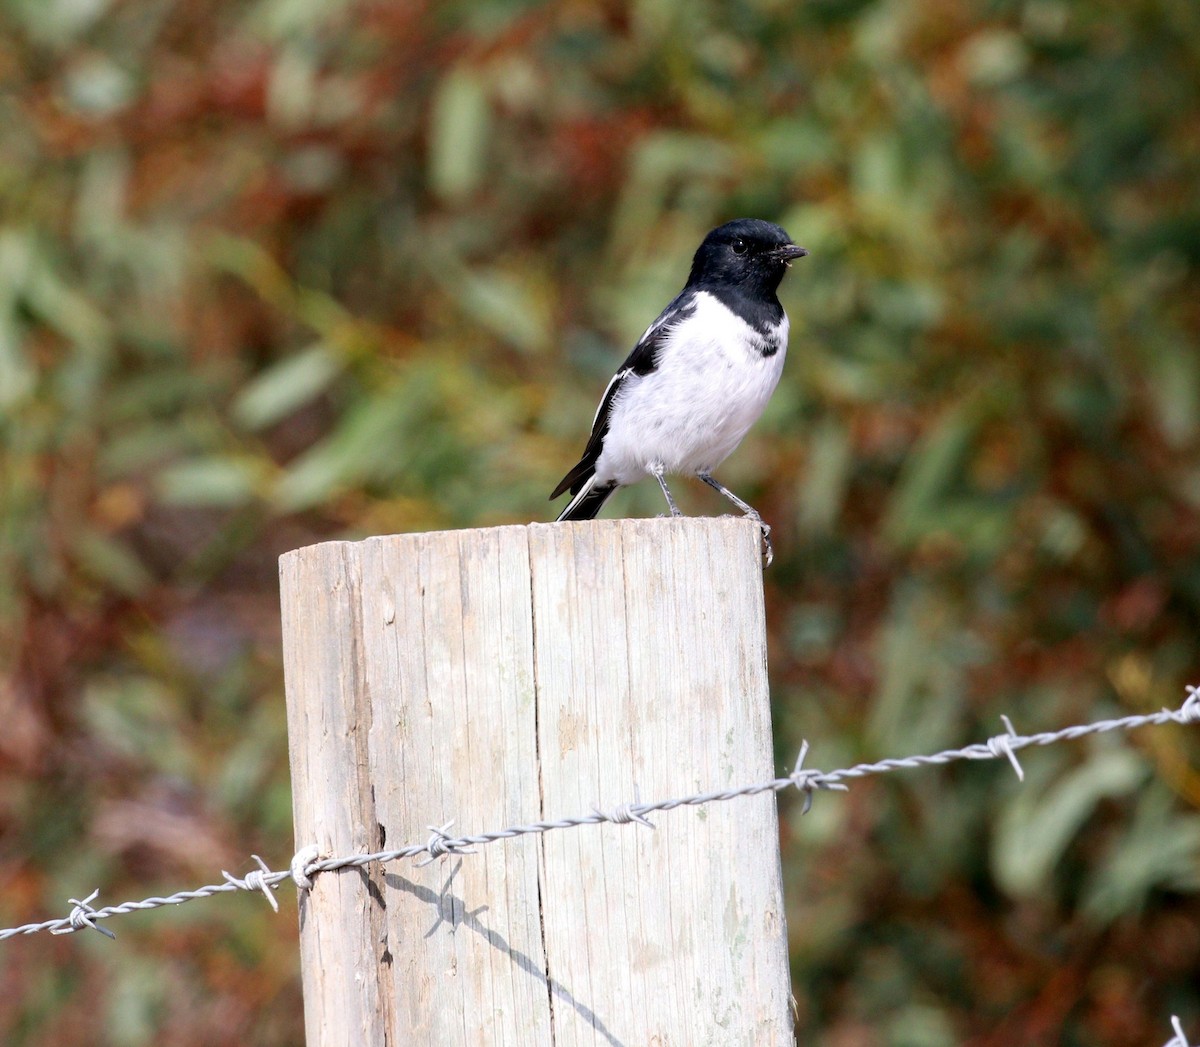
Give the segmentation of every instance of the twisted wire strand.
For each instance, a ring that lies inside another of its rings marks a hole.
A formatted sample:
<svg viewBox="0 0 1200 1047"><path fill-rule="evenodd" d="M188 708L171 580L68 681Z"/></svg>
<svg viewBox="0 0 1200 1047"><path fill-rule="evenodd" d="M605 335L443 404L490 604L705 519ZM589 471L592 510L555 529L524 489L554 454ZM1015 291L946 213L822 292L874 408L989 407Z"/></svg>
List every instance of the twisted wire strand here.
<svg viewBox="0 0 1200 1047"><path fill-rule="evenodd" d="M860 763L844 769L825 771L803 767L810 746L804 742L791 775L740 787L650 802L624 803L607 812L595 807L588 814L538 821L474 835L450 836L451 821L430 828L428 840L396 849L338 857L321 857L315 844L298 850L287 870L272 871L260 857L253 856L259 867L240 878L224 871L224 882L163 896L98 908L91 906L99 890L84 899L69 899L73 907L67 916L0 930L0 940L47 931L61 935L88 928L115 939L114 933L97 923L112 917L237 891L261 891L277 912L279 907L273 892L290 878L301 892L311 888L315 874L425 855L422 866L447 855L472 855L479 846L527 835L594 824L635 824L654 829L646 815L795 788L805 794L804 812L808 811L816 791L847 791L847 782L901 770L945 765L956 761L1008 759L1021 780L1024 774L1016 754L1025 748L1047 746L1096 734L1174 723L1184 725L1200 722L1200 687L1187 686L1187 698L1178 709L1115 718L1024 736L1017 734L1007 717L1002 718L1007 732L967 746L935 753ZM1176 1018L1176 1035L1172 1043L1187 1046Z"/></svg>

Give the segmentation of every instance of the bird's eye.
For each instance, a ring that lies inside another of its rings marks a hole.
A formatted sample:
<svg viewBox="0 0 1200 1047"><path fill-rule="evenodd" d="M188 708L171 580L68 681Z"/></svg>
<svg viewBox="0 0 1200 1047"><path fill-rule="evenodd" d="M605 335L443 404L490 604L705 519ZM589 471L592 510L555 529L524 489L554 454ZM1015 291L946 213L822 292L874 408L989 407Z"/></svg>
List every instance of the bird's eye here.
<svg viewBox="0 0 1200 1047"><path fill-rule="evenodd" d="M745 241L739 238L733 240L731 246L734 253L738 255L742 255L746 253L747 249L747 245Z"/></svg>

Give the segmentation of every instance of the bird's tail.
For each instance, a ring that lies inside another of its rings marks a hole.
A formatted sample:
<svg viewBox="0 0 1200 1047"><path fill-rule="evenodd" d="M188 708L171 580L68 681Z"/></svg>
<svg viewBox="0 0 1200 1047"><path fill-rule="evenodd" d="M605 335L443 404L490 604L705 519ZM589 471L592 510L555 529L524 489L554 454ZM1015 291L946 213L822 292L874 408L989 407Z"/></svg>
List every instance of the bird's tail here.
<svg viewBox="0 0 1200 1047"><path fill-rule="evenodd" d="M582 486L557 518L558 522L589 520L595 518L608 497L615 491L618 485L614 483L597 484L594 474Z"/></svg>

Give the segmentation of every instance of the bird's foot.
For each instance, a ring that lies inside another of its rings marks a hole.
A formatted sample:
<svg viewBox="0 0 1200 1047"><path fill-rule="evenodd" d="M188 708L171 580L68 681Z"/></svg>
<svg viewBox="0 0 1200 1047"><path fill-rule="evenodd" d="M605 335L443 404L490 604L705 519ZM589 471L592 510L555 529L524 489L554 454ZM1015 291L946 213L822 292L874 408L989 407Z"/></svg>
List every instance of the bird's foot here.
<svg viewBox="0 0 1200 1047"><path fill-rule="evenodd" d="M756 511L752 510L744 514L744 518L753 520L760 529L764 566L768 567L772 564L774 555L772 543L770 537L772 529L761 517Z"/></svg>
<svg viewBox="0 0 1200 1047"><path fill-rule="evenodd" d="M758 512L713 477L710 472L701 471L696 474L700 480L710 486L738 508L742 510L744 517L754 520L760 527L765 565L769 567L773 560L773 549L770 539L771 528L765 524Z"/></svg>
<svg viewBox="0 0 1200 1047"><path fill-rule="evenodd" d="M773 547L770 537L772 529L756 512L748 512L739 515L735 514L723 514L722 518L731 519L749 519L754 521L758 526L760 530L764 562L764 566L770 566L773 561Z"/></svg>
<svg viewBox="0 0 1200 1047"><path fill-rule="evenodd" d="M764 566L768 567L772 564L774 555L772 543L770 539L771 527L759 519L758 522L761 535L764 562Z"/></svg>

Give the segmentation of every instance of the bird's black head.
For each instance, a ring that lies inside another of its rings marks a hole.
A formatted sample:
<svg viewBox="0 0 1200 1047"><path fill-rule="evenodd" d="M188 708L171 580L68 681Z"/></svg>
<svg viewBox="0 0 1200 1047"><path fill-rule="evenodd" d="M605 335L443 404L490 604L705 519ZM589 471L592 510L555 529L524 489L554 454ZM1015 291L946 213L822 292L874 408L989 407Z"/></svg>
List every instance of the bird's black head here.
<svg viewBox="0 0 1200 1047"><path fill-rule="evenodd" d="M780 226L758 219L737 219L710 231L695 254L688 282L688 287L707 286L735 288L750 296L773 297L791 261L806 256L809 251L795 245Z"/></svg>

